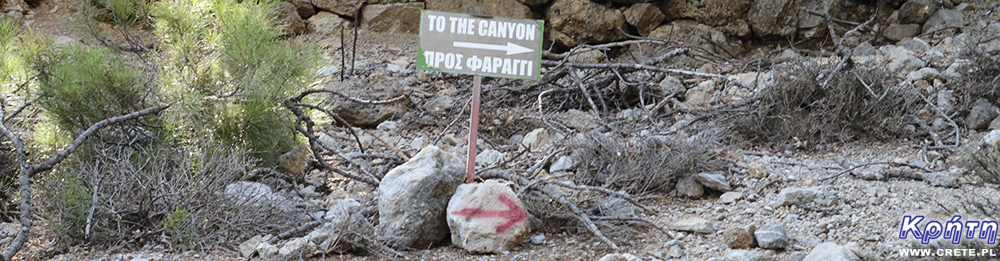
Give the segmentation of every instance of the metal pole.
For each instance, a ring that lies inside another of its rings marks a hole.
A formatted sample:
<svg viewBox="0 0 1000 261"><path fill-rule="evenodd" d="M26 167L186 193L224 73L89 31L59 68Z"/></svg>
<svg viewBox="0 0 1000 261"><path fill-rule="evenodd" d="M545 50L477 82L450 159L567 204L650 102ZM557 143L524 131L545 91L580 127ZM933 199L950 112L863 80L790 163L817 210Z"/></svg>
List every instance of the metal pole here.
<svg viewBox="0 0 1000 261"><path fill-rule="evenodd" d="M475 160L477 153L478 124L479 120L480 100L482 75L474 75L474 81L470 121L470 126L469 145L466 183L474 183L475 164Z"/></svg>

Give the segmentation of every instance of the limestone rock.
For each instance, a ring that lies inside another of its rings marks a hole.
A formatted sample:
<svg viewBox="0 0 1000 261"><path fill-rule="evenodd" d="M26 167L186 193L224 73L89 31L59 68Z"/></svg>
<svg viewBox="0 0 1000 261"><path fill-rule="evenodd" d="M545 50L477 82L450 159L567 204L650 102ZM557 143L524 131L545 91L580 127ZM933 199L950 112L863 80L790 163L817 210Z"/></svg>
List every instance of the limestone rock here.
<svg viewBox="0 0 1000 261"><path fill-rule="evenodd" d="M546 129L540 128L532 131L525 135L521 143L523 147L529 148L533 150L537 150L549 145L550 141L549 135Z"/></svg>
<svg viewBox="0 0 1000 261"><path fill-rule="evenodd" d="M646 36L664 20L665 16L660 10L659 8L650 3L638 3L632 5L623 13L627 22L636 28L642 36Z"/></svg>
<svg viewBox="0 0 1000 261"><path fill-rule="evenodd" d="M797 34L801 37L807 38L820 37L827 37L825 20L821 17L809 14L801 9L823 10L825 6L829 6L831 13L838 13L841 8L842 1L826 0L809 0L805 1L787 0L756 0L752 5L747 13L747 17L755 35L759 37L789 37Z"/></svg>
<svg viewBox="0 0 1000 261"><path fill-rule="evenodd" d="M807 256L801 260L806 261L859 261L860 259L855 253L848 248L833 242L826 242L820 244L813 248Z"/></svg>
<svg viewBox="0 0 1000 261"><path fill-rule="evenodd" d="M365 5L363 12L363 27L374 32L399 33L417 33L419 28L420 18L420 12L424 7L423 3L407 3L403 4Z"/></svg>
<svg viewBox="0 0 1000 261"><path fill-rule="evenodd" d="M504 154L496 150L491 149L487 149L483 151L476 154L476 166L489 166L494 165L504 160Z"/></svg>
<svg viewBox="0 0 1000 261"><path fill-rule="evenodd" d="M287 258L309 257L316 250L317 246L312 242L306 238L297 238L290 240L283 245L278 251L278 255L282 257Z"/></svg>
<svg viewBox="0 0 1000 261"><path fill-rule="evenodd" d="M549 30L553 40L570 47L590 43L602 43L620 40L626 36L622 33L626 30L626 19L620 10L609 8L588 0L557 0L547 9L546 17L553 30Z"/></svg>
<svg viewBox="0 0 1000 261"><path fill-rule="evenodd" d="M917 24L901 24L893 23L886 27L882 35L887 39L893 42L897 42L903 39L908 37L912 37L920 34L921 30L921 25Z"/></svg>
<svg viewBox="0 0 1000 261"><path fill-rule="evenodd" d="M555 118L560 122L572 129L585 133L600 126L598 122L599 120L594 114L574 109L569 110L555 115Z"/></svg>
<svg viewBox="0 0 1000 261"><path fill-rule="evenodd" d="M896 45L915 53L922 53L926 52L930 50L930 46L927 42L922 40L918 38L913 38L913 39L902 41Z"/></svg>
<svg viewBox="0 0 1000 261"><path fill-rule="evenodd" d="M999 108L988 101L988 100L980 98L974 103L965 121L966 126L971 129L980 130L985 129L992 120L997 117Z"/></svg>
<svg viewBox="0 0 1000 261"><path fill-rule="evenodd" d="M689 20L677 20L667 24L661 25L649 33L648 37L653 38L666 40L677 41L685 44L697 46L722 53L724 52L716 47L718 45L735 50L734 46L729 46L728 40L723 33L709 26ZM711 42L703 38L705 37L709 38Z"/></svg>
<svg viewBox="0 0 1000 261"><path fill-rule="evenodd" d="M791 239L787 235L785 227L780 224L775 224L769 226L763 227L754 231L754 236L759 247L767 249L772 249L781 250L789 246Z"/></svg>
<svg viewBox="0 0 1000 261"><path fill-rule="evenodd" d="M433 10L483 15L530 19L535 18L534 13L526 6L521 4L521 2L528 2L524 4L536 5L540 2L546 2L552 0L523 0L520 2L517 0L426 0L426 9Z"/></svg>
<svg viewBox="0 0 1000 261"><path fill-rule="evenodd" d="M358 201L352 198L338 200L331 204L331 205L323 217L325 221L332 222L336 222L347 217L351 214L351 209L361 205Z"/></svg>
<svg viewBox="0 0 1000 261"><path fill-rule="evenodd" d="M452 243L472 253L499 253L512 250L525 239L530 231L526 210L511 188L494 180L488 180L483 183L477 184L466 184L460 185L448 204L447 213L447 222L451 232L451 239Z"/></svg>
<svg viewBox="0 0 1000 261"><path fill-rule="evenodd" d="M701 198L704 194L704 189L703 184L698 183L693 177L689 176L680 179L677 183L675 188L678 194L682 196L694 199Z"/></svg>
<svg viewBox="0 0 1000 261"><path fill-rule="evenodd" d="M667 75L662 81L660 81L658 85L663 94L668 96L673 95L676 97L683 97L683 96L687 90L686 87L681 80L675 77Z"/></svg>
<svg viewBox="0 0 1000 261"><path fill-rule="evenodd" d="M244 257L249 258L257 252L257 247L260 243L264 242L261 235L257 235L239 245L239 251L240 255Z"/></svg>
<svg viewBox="0 0 1000 261"><path fill-rule="evenodd" d="M914 24L922 24L928 20L940 7L940 5L937 0L909 0L900 7L898 14L898 23L903 24L913 23Z"/></svg>
<svg viewBox="0 0 1000 261"><path fill-rule="evenodd" d="M782 189L778 196L777 201L777 206L782 206L801 205L813 202L818 192L817 190L809 188L802 188L790 187Z"/></svg>
<svg viewBox="0 0 1000 261"><path fill-rule="evenodd" d="M378 189L380 198L378 202L379 218L378 234L380 239L396 247L423 249L435 244L448 235L448 225L445 218L445 209L456 188L465 180L465 167L464 160L455 155L444 151L435 146L427 146L407 162L389 171L381 182Z"/></svg>
<svg viewBox="0 0 1000 261"><path fill-rule="evenodd" d="M933 172L927 173L923 175L924 181L933 186L952 188L960 187L958 181L959 176L954 174L950 171L941 171L937 172Z"/></svg>
<svg viewBox="0 0 1000 261"><path fill-rule="evenodd" d="M743 193L741 192L737 192L729 191L731 192L726 192L721 195L720 198L720 202L721 202L725 204L730 204L743 197Z"/></svg>
<svg viewBox="0 0 1000 261"><path fill-rule="evenodd" d="M598 204L598 208L602 216L615 217L633 217L636 215L633 207L631 203L626 200L619 197L611 196L605 196L600 198Z"/></svg>
<svg viewBox="0 0 1000 261"><path fill-rule="evenodd" d="M342 16L353 18L357 15L357 12L361 6L364 1L362 0L311 0L313 5L317 8L329 11Z"/></svg>
<svg viewBox="0 0 1000 261"><path fill-rule="evenodd" d="M290 151L279 156L277 170L286 173L291 174L295 177L303 176L310 153L308 145L303 143L298 145Z"/></svg>
<svg viewBox="0 0 1000 261"><path fill-rule="evenodd" d="M715 233L716 229L714 225L709 221L701 218L695 217L690 217L678 221L671 224L671 229L682 231L701 233L706 234Z"/></svg>
<svg viewBox="0 0 1000 261"><path fill-rule="evenodd" d="M660 8L668 20L687 19L692 19L702 24L713 26L717 26L724 25L738 18L750 8L752 1L748 0L667 0L661 2Z"/></svg>
<svg viewBox="0 0 1000 261"><path fill-rule="evenodd" d="M575 159L571 156L562 156L549 166L549 173L554 174L561 172L566 172L573 171L575 167Z"/></svg>
<svg viewBox="0 0 1000 261"><path fill-rule="evenodd" d="M732 190L730 184L726 179L723 171L716 171L714 172L705 172L694 175L695 180L706 187L717 191L726 192Z"/></svg>
<svg viewBox="0 0 1000 261"><path fill-rule="evenodd" d="M272 193L271 189L266 185L258 182L240 181L226 186L224 193L225 197L232 202L233 205L240 206L260 208L269 207L289 208L287 200L283 196Z"/></svg>
<svg viewBox="0 0 1000 261"><path fill-rule="evenodd" d="M960 27L963 25L964 21L963 15L959 11L950 9L941 9L934 13L926 22L923 27L923 33L926 34L937 30L954 27Z"/></svg>
<svg viewBox="0 0 1000 261"><path fill-rule="evenodd" d="M639 261L644 260L634 255L626 253L611 253L613 254L608 254L600 258L599 261Z"/></svg>
<svg viewBox="0 0 1000 261"><path fill-rule="evenodd" d="M341 29L348 23L343 18L333 13L324 11L320 11L309 18L306 22L310 31L322 35L334 35L339 36Z"/></svg>
<svg viewBox="0 0 1000 261"><path fill-rule="evenodd" d="M312 3L312 0L291 0L290 2L294 5L299 16L303 19L307 19L312 16L316 14L316 11Z"/></svg>
<svg viewBox="0 0 1000 261"><path fill-rule="evenodd" d="M283 34L288 34L295 35L303 33L306 31L306 26L302 19L298 13L296 6L291 3L286 2L276 5L275 15L273 23L276 24Z"/></svg>
<svg viewBox="0 0 1000 261"><path fill-rule="evenodd" d="M727 246L733 249L747 249L755 247L757 245L754 233L756 230L756 226L752 225L747 226L739 227L733 227L725 230L723 236L726 242Z"/></svg>

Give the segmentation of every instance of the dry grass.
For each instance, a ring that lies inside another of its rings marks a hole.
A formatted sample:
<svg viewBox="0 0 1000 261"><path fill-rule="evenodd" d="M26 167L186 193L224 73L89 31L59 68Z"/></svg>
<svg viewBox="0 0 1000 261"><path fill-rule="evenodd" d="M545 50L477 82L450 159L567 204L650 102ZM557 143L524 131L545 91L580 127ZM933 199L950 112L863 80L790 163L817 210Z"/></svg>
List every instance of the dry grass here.
<svg viewBox="0 0 1000 261"><path fill-rule="evenodd" d="M962 104L959 111L969 111L977 98L983 98L989 101L997 102L1000 97L1000 54L996 53L989 53L978 46L970 45L964 48L960 58L969 60L972 72L967 75L966 85L956 89L958 96L962 98Z"/></svg>
<svg viewBox="0 0 1000 261"><path fill-rule="evenodd" d="M569 144L573 155L579 162L574 178L576 183L623 190L635 194L658 191L663 192L670 192L678 178L685 174L722 169L724 165L719 157L719 144L716 132L710 130L691 137L648 137L626 138L613 135L589 134L580 139L576 139Z"/></svg>
<svg viewBox="0 0 1000 261"><path fill-rule="evenodd" d="M246 179L247 169L253 165L246 152L234 149L224 149L219 146L206 146L206 151L189 151L172 148L135 149L126 147L110 146L90 149L84 153L75 154L73 159L40 181L40 213L49 230L61 235L69 244L85 243L106 246L141 247L144 242L169 242L169 247L204 249L226 244L238 244L253 235L281 232L297 225L288 213L269 205L255 204L235 205L221 194L229 183Z"/></svg>
<svg viewBox="0 0 1000 261"><path fill-rule="evenodd" d="M785 142L796 139L815 144L836 141L844 142L862 138L882 140L902 136L906 125L912 122L920 100L919 96L911 90L897 86L896 82L889 72L879 69L855 68L842 70L834 74L826 87L815 80L820 72L819 66L806 63L789 66L778 71L775 85L762 91L762 100L751 107L746 117L733 118L731 122L734 130L738 135L750 141L765 143Z"/></svg>

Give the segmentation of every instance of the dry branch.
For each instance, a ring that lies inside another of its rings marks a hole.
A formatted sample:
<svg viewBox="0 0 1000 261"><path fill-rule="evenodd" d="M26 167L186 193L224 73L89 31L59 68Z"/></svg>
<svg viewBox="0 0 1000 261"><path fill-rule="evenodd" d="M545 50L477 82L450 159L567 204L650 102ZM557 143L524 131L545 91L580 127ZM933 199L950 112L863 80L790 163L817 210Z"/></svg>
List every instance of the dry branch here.
<svg viewBox="0 0 1000 261"><path fill-rule="evenodd" d="M43 172L52 168L74 152L83 142L102 128L115 124L135 119L160 112L171 106L171 104L156 106L139 111L102 120L92 125L86 130L79 134L76 139L65 148L43 162L36 164L28 164L27 159L27 153L19 134L15 134L0 122L0 132L10 140L15 146L20 169L18 182L20 186L20 218L21 226L15 238L10 245L2 254L3 260L11 260L21 249L28 239L33 220L31 215L32 205L31 178L33 174ZM0 115L4 114L2 107L0 107Z"/></svg>

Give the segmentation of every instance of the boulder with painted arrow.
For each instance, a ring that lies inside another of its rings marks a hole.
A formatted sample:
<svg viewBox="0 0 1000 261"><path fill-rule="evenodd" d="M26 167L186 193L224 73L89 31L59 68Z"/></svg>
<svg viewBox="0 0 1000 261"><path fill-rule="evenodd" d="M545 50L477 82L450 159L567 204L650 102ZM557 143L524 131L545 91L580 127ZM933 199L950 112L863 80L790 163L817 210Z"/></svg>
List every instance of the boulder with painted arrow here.
<svg viewBox="0 0 1000 261"><path fill-rule="evenodd" d="M511 250L525 240L530 230L525 207L511 188L494 180L488 180L483 183L475 184L465 184L460 186L449 202L447 210L447 219L451 234L452 243L472 253L499 253Z"/></svg>

